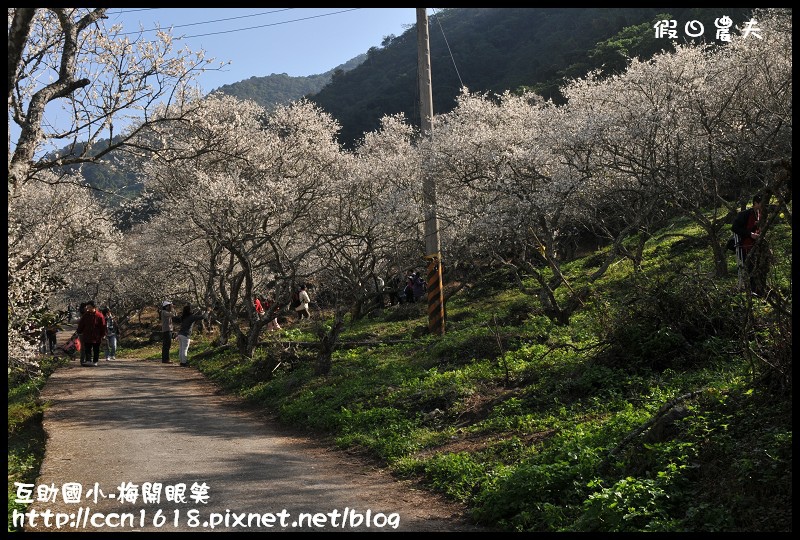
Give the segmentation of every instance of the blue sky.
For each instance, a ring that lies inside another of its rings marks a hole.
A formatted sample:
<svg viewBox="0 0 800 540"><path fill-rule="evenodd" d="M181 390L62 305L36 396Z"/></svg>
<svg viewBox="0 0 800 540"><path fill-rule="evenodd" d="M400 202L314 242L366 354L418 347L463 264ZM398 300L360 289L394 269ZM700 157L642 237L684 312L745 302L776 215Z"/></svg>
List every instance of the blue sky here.
<svg viewBox="0 0 800 540"><path fill-rule="evenodd" d="M139 30L140 22L146 31L155 28L157 24L164 28L172 27L174 37L185 36L176 43L177 48L186 45L193 50L204 48L208 57L233 62L221 72L205 72L199 81L204 91L208 92L225 84L230 84L255 76L285 73L291 76L307 76L326 72L375 46L379 48L384 37L391 34L399 36L408 28L416 24L416 8L114 8L110 8L106 24L122 23L126 32ZM434 12L429 8L429 18ZM146 32L145 37L154 35Z"/></svg>

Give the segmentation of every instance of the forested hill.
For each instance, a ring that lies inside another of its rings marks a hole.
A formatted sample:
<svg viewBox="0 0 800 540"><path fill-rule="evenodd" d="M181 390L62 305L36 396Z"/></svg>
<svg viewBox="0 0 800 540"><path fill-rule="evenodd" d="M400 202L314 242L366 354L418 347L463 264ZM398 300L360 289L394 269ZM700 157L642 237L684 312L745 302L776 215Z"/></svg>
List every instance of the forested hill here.
<svg viewBox="0 0 800 540"><path fill-rule="evenodd" d="M258 77L254 76L239 82L219 87L211 92L221 92L242 99L249 99L269 108L275 104L282 105L320 91L325 85L329 83L334 75L352 70L367 58L366 52L322 74L318 74L298 77L290 76L285 73Z"/></svg>
<svg viewBox="0 0 800 540"><path fill-rule="evenodd" d="M685 24L695 19L704 25L703 37L709 42L715 38L715 19L728 15L736 26L750 17L751 8L449 8L429 15L430 49L434 114L451 111L462 85L474 92L514 90L529 86L549 98L558 98L557 89L563 78L584 76L590 68L620 69L625 67L624 56L650 57L657 51L670 46L670 39L655 39L654 22L665 18L677 21L678 39L686 39ZM411 28L381 48L374 47L367 51L367 60L351 71L339 74L312 99L342 123L341 141L349 147L366 132L378 129L380 119L384 114L404 113L414 124L419 122L416 28Z"/></svg>
<svg viewBox="0 0 800 540"><path fill-rule="evenodd" d="M302 77L293 77L284 73L258 77L254 76L248 79L214 89L209 93L220 92L242 99L252 100L268 108L286 104L317 92L330 82L333 76L349 71L364 61L368 56L364 53L324 73ZM84 164L80 169L87 183L97 189L96 195L110 205L115 206L122 200L119 195L128 195L133 192L138 192L141 187L136 178L136 174L121 168L115 170L102 162ZM79 168L75 166L65 168L66 171L74 171ZM83 151L80 146L77 151ZM65 149L61 152L69 151Z"/></svg>

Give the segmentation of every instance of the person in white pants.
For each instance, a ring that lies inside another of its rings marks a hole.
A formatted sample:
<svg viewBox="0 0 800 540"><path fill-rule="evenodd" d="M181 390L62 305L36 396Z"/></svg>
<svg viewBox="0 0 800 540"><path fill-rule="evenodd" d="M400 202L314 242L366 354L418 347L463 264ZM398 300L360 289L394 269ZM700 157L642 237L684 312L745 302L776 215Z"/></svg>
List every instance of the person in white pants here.
<svg viewBox="0 0 800 540"><path fill-rule="evenodd" d="M183 309L180 319L180 328L178 332L179 350L179 358L180 366L184 367L188 367L188 349L191 341L190 338L193 328L195 322L199 320L207 320L211 310L210 306L204 311L199 311L193 314L189 303Z"/></svg>

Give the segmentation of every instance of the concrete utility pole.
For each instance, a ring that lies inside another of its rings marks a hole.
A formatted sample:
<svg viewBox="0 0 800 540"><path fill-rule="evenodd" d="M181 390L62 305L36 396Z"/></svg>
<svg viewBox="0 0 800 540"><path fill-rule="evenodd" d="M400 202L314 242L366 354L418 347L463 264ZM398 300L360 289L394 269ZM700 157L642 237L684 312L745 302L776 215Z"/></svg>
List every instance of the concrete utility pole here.
<svg viewBox="0 0 800 540"><path fill-rule="evenodd" d="M423 201L425 220L424 226L425 236L425 257L427 264L428 325L431 333L443 335L445 331L441 252L438 228L435 181L428 165L424 162L422 166L423 186ZM428 21L426 8L417 8L418 65L420 100L421 127L423 134L433 139L433 114L430 57Z"/></svg>

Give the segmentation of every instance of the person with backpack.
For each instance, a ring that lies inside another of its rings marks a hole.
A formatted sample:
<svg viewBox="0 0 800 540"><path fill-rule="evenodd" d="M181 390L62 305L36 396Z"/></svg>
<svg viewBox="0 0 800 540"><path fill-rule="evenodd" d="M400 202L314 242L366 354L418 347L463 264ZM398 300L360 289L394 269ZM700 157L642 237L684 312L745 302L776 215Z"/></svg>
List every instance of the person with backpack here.
<svg viewBox="0 0 800 540"><path fill-rule="evenodd" d="M57 333L63 330L58 321L56 317L53 315L47 319L45 327L45 331L47 339L47 343L50 354L54 354L56 350L57 340Z"/></svg>

